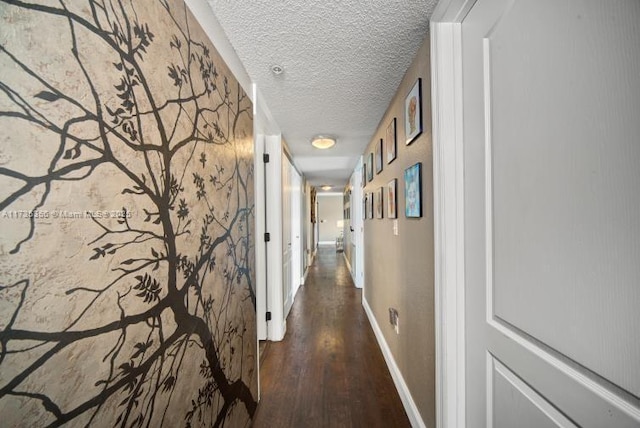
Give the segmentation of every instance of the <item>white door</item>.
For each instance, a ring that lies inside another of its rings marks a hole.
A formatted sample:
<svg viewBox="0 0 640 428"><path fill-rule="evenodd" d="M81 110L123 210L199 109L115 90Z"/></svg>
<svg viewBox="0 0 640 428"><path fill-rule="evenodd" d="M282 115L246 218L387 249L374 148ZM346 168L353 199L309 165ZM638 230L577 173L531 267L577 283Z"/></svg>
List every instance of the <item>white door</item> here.
<svg viewBox="0 0 640 428"><path fill-rule="evenodd" d="M286 317L292 304L291 292L292 286L292 241L291 226L292 222L291 214L292 188L291 165L288 159L283 152L282 157L282 267L283 299L284 315L283 319L286 320Z"/></svg>
<svg viewBox="0 0 640 428"><path fill-rule="evenodd" d="M478 0L462 22L462 71L463 75L465 250L467 427L640 427L640 1L536 0Z"/></svg>
<svg viewBox="0 0 640 428"><path fill-rule="evenodd" d="M351 198L351 217L350 222L353 229L352 235L353 253L355 253L353 259L354 261L352 265L354 282L356 287L362 288L364 283L364 223L362 211L363 207L362 199L363 195L362 180L362 171L363 163L361 157L356 168L353 177L353 182Z"/></svg>
<svg viewBox="0 0 640 428"><path fill-rule="evenodd" d="M292 304L298 289L302 282L302 271L303 267L302 252L302 242L301 238L302 222L303 215L302 210L302 179L295 168L291 164L290 168L291 180L291 218L290 216L291 227L290 231L291 237L291 260L292 265L291 270L291 295L290 299Z"/></svg>

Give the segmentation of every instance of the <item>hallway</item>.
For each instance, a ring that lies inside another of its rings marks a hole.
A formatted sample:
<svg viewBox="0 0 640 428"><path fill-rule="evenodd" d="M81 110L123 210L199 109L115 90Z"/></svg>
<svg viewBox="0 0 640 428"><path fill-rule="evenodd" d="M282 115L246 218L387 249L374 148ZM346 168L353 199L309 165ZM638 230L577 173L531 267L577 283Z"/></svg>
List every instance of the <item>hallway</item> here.
<svg viewBox="0 0 640 428"><path fill-rule="evenodd" d="M334 247L320 247L305 284L300 289L288 319L287 335L282 342L269 342L260 370L262 395L253 427L409 427L409 422L361 303L362 291L355 288L341 253L336 253Z"/></svg>

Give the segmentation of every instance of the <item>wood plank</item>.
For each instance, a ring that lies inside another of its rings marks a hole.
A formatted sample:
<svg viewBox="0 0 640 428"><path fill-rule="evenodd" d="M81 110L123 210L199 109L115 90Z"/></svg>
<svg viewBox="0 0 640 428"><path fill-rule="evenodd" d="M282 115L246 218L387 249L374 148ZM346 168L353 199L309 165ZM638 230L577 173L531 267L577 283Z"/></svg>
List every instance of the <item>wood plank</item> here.
<svg viewBox="0 0 640 428"><path fill-rule="evenodd" d="M300 288L289 317L287 334L283 342L271 342L267 348L261 368L262 398L255 417L253 427L266 427L410 427L410 423L361 304L361 290L355 288L341 253L336 253L334 248L321 248L310 270L306 284Z"/></svg>

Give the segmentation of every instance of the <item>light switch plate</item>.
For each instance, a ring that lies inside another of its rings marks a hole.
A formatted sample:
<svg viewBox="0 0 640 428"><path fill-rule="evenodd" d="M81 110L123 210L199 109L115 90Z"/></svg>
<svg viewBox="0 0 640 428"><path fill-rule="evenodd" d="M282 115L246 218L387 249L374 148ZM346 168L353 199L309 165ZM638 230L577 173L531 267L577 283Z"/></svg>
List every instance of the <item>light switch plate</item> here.
<svg viewBox="0 0 640 428"><path fill-rule="evenodd" d="M393 222L393 232L395 236L398 236L398 221L396 218Z"/></svg>

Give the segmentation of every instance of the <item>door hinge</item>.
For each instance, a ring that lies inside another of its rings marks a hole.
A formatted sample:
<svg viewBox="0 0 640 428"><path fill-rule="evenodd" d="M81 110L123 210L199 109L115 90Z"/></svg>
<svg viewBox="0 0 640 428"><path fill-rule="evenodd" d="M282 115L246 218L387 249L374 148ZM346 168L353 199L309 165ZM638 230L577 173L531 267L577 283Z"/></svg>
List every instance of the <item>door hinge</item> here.
<svg viewBox="0 0 640 428"><path fill-rule="evenodd" d="M269 242L270 240L270 232L269 234L268 232L264 234L264 240L265 242Z"/></svg>
<svg viewBox="0 0 640 428"><path fill-rule="evenodd" d="M272 319L272 315L270 311L267 311L266 314L266 321L270 321Z"/></svg>
<svg viewBox="0 0 640 428"><path fill-rule="evenodd" d="M269 163L270 159L269 154L265 153L264 155L263 153L263 162L265 163Z"/></svg>

